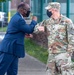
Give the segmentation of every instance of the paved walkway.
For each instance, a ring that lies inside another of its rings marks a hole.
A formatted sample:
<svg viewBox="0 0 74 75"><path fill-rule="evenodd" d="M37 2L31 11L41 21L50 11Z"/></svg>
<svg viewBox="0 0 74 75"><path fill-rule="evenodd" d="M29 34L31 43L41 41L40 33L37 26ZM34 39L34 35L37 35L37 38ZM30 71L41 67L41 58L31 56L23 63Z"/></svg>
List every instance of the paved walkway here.
<svg viewBox="0 0 74 75"><path fill-rule="evenodd" d="M21 58L19 61L19 70L18 75L46 75L45 71L46 69L46 65L39 61L33 57L32 57L27 54L26 53L26 57L25 58Z"/></svg>

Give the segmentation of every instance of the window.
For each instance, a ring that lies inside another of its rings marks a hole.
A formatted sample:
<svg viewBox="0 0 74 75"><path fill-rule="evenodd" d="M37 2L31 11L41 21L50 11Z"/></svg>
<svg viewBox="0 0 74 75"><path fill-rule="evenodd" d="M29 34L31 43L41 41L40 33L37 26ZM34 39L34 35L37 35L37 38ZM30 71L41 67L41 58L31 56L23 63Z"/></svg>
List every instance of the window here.
<svg viewBox="0 0 74 75"><path fill-rule="evenodd" d="M70 7L70 17L74 23L74 8L73 10L74 4L74 0L71 0Z"/></svg>
<svg viewBox="0 0 74 75"><path fill-rule="evenodd" d="M53 1L52 0L44 0L44 3L48 3Z"/></svg>
<svg viewBox="0 0 74 75"><path fill-rule="evenodd" d="M66 3L68 1L66 0L55 0L58 2L62 3Z"/></svg>
<svg viewBox="0 0 74 75"><path fill-rule="evenodd" d="M71 0L71 3L74 3L74 0Z"/></svg>

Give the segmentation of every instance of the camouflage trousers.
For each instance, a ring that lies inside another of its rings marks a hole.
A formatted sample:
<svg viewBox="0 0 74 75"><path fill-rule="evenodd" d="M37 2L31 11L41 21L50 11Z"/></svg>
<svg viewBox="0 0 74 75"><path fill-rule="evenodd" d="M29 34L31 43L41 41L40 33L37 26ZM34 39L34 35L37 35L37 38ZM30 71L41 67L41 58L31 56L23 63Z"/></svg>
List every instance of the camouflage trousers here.
<svg viewBox="0 0 74 75"><path fill-rule="evenodd" d="M74 75L74 62L71 61L71 55L70 54L66 52L67 53L55 54L49 54L47 64L47 75Z"/></svg>

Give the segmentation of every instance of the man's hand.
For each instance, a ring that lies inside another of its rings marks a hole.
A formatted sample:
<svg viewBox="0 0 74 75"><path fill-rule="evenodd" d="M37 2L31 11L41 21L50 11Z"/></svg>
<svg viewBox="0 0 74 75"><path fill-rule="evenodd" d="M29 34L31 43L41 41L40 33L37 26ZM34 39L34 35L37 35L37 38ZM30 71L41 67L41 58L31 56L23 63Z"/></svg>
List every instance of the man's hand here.
<svg viewBox="0 0 74 75"><path fill-rule="evenodd" d="M33 15L32 20L37 21L37 17L35 15L34 17Z"/></svg>
<svg viewBox="0 0 74 75"><path fill-rule="evenodd" d="M44 26L39 26L38 29L39 31L43 31L44 33Z"/></svg>
<svg viewBox="0 0 74 75"><path fill-rule="evenodd" d="M28 38L32 38L34 36L31 34L26 34L25 37Z"/></svg>

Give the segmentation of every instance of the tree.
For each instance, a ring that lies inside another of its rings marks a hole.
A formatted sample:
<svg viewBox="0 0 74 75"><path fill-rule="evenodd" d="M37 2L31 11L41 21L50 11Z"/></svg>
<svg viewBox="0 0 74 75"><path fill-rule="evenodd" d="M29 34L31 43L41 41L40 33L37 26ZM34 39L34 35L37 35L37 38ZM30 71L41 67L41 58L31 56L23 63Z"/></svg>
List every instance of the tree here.
<svg viewBox="0 0 74 75"><path fill-rule="evenodd" d="M0 0L0 2L5 2L6 0ZM9 1L11 0L8 0Z"/></svg>
<svg viewBox="0 0 74 75"><path fill-rule="evenodd" d="M0 0L0 2L3 2L7 0L5 0Z"/></svg>

